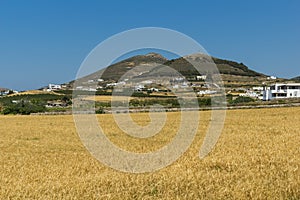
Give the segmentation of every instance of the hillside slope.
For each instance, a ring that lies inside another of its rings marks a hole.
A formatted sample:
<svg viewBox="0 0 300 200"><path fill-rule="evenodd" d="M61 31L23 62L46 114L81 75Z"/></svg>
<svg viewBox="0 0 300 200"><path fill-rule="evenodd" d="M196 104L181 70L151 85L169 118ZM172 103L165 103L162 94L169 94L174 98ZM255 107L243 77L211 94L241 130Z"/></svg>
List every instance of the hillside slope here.
<svg viewBox="0 0 300 200"><path fill-rule="evenodd" d="M296 81L300 81L300 76L298 76L293 78L290 80Z"/></svg>
<svg viewBox="0 0 300 200"><path fill-rule="evenodd" d="M100 77L106 81L118 81L125 73L130 72L132 77L155 76L161 76L170 72L168 71L163 71L166 70L160 66L165 65L170 67L174 69L186 77L194 77L201 74L193 67L191 63L186 60L187 59L182 57L175 59L169 60L165 58L159 54L155 53L150 53L145 55L140 55L129 58L114 64L107 67L81 79L88 80L96 80L100 78ZM214 62L222 76L224 75L225 79L231 80L232 78L239 77L238 79L241 80L245 79L245 82L256 79L262 79L267 76L263 74L250 69L244 64L228 60L211 57L201 54L191 55L187 57L201 64L210 63ZM137 66L143 66L139 68Z"/></svg>
<svg viewBox="0 0 300 200"><path fill-rule="evenodd" d="M88 76L84 78L87 79L95 79L100 78L99 75L102 74L102 79L107 80L112 80L116 81L120 79L122 75L131 70L137 66L143 65L146 66L151 66L159 64L162 64L168 61L168 60L159 54L155 53L148 53L150 54L142 55L137 55L119 62L111 65ZM136 74L142 73L142 71L135 70Z"/></svg>
<svg viewBox="0 0 300 200"><path fill-rule="evenodd" d="M210 67L209 63L210 65L214 63L217 67L221 75L222 74L232 75L239 76L248 76L253 77L258 76L266 76L262 74L249 69L249 68L242 63L239 63L232 61L225 60L217 58L212 58L205 55L200 54L198 55L186 56L188 57L184 58L183 57L166 61L164 64L165 65L170 67L181 73L183 76L188 77L194 77L201 74L195 69L191 63L197 63L202 70L205 71L205 68ZM157 76L158 75L163 75L169 73L168 71L163 71L164 69L159 66L157 66L157 67L151 70L147 75Z"/></svg>
<svg viewBox="0 0 300 200"><path fill-rule="evenodd" d="M0 91L2 91L9 90L9 89L1 87L0 86Z"/></svg>

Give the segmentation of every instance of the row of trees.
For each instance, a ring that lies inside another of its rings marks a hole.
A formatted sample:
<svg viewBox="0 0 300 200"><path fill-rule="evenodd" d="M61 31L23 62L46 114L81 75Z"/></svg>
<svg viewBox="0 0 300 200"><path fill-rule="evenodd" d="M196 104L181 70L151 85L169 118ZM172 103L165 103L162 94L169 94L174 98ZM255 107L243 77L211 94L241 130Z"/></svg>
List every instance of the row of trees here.
<svg viewBox="0 0 300 200"><path fill-rule="evenodd" d="M56 100L63 102L67 105L71 105L72 103L70 96L66 95L45 96L37 95L30 96L30 95L25 96L13 97L13 99L19 99L13 103L11 98L7 97L3 98L0 98L0 112L5 115L10 114L17 114L28 115L32 113L37 113L49 111L54 111L58 108L53 108L50 110L46 107L47 101L51 101ZM158 104L168 108L177 108L181 107L180 102L177 98L149 98L151 99L144 98L139 99L134 99L130 100L129 105L133 107L149 107L152 105ZM238 97L234 99L232 95L227 95L227 103L231 105L239 104L237 105L246 104L255 101L255 100L249 97ZM109 108L111 105L107 102L96 102L96 109L97 113L104 113L104 108ZM211 98L198 98L198 105L201 107L210 107L212 103ZM183 101L186 107L193 107L192 102ZM121 104L118 106L122 106L123 102L118 102Z"/></svg>
<svg viewBox="0 0 300 200"><path fill-rule="evenodd" d="M29 102L22 101L20 102L15 104L11 104L7 106L3 106L2 110L2 114L6 115L9 114L17 114L28 115L32 113L44 112L47 110L45 106L40 104L36 104Z"/></svg>
<svg viewBox="0 0 300 200"><path fill-rule="evenodd" d="M9 96L0 98L0 113L6 115L11 114L15 114L28 115L32 113L38 113L50 111L46 106L48 101L60 101L66 104L67 105L71 105L72 103L71 99L69 96L65 95L59 95L43 94L40 94L36 95L29 95Z"/></svg>

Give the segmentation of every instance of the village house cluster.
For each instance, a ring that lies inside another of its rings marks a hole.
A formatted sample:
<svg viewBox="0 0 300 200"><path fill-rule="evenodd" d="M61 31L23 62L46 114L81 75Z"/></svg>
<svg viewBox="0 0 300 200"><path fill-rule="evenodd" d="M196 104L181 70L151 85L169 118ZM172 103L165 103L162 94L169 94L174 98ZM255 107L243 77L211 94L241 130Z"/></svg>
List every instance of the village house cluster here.
<svg viewBox="0 0 300 200"><path fill-rule="evenodd" d="M67 88L67 85L63 84L49 84L48 87L43 88L44 92L45 91L51 92L49 91L55 91L65 89Z"/></svg>
<svg viewBox="0 0 300 200"><path fill-rule="evenodd" d="M5 96L11 94L15 94L19 92L15 90L6 89L4 88L0 88L0 96Z"/></svg>
<svg viewBox="0 0 300 200"><path fill-rule="evenodd" d="M286 98L299 98L300 96L300 83L277 83L270 86L271 87L266 87L263 93L263 100L281 99Z"/></svg>
<svg viewBox="0 0 300 200"><path fill-rule="evenodd" d="M173 77L165 80L161 84L157 84L157 81L155 79L151 80L151 79L135 82L131 80L125 79L117 82L113 81L106 81L102 79L88 80L82 83L82 85L76 86L76 90L95 92L100 90L103 91L112 91L113 88L117 92L122 92L126 88L131 88L135 92L159 93L163 93L185 88L192 87L198 96L214 95L218 93L220 86L216 84L206 82L207 76L204 75L200 76L196 76L194 82L189 82L183 77ZM246 88L242 86L238 88L227 88L225 93L237 96L249 97L252 98L267 101L274 99L291 98L300 98L300 83L274 83L270 85L266 84L255 86L250 88ZM67 88L67 85L50 84L44 90L48 91L52 91L63 90ZM273 76L270 76L265 79L269 80L276 81L277 77ZM164 87L164 84L168 86L169 87Z"/></svg>

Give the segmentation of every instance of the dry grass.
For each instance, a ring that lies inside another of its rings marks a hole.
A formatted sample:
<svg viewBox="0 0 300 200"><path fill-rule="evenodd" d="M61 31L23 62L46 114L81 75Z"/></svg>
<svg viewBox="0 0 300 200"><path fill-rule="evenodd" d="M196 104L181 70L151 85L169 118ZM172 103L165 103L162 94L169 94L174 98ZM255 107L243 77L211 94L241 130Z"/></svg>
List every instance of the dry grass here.
<svg viewBox="0 0 300 200"><path fill-rule="evenodd" d="M201 112L201 118L200 127L195 140L190 149L175 163L155 173L133 174L117 172L105 166L90 156L79 140L74 125L72 116L0 116L0 199L7 199L166 199L300 199L300 107L290 108L262 109L252 110L228 110L225 127L216 147L210 155L202 160L198 159L198 151L201 145L210 116L210 112ZM157 149L170 140L170 130L176 130L179 119L179 113L168 113L168 127L163 132L152 138L140 141L127 136L114 126L112 115L100 115L99 119L104 125L110 139L120 146L129 150L140 152ZM146 114L134 114L132 118L140 124L146 124L150 121Z"/></svg>
<svg viewBox="0 0 300 200"><path fill-rule="evenodd" d="M104 95L97 95L95 96L90 96L85 98L85 100L89 100L101 102L111 102L112 100L117 101L127 101L133 99L133 97L122 96L118 96Z"/></svg>
<svg viewBox="0 0 300 200"><path fill-rule="evenodd" d="M62 94L51 91L47 92L49 91L34 90L28 90L28 91L16 93L14 94L10 94L9 96L24 95L29 95L44 94L49 94L62 95Z"/></svg>

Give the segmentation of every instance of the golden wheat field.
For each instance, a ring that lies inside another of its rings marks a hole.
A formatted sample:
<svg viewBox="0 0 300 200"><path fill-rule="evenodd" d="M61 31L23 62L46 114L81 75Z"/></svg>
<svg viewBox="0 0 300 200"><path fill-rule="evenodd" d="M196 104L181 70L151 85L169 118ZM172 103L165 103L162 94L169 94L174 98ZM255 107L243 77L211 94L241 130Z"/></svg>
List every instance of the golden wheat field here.
<svg viewBox="0 0 300 200"><path fill-rule="evenodd" d="M100 95L96 96L90 96L85 98L85 100L99 101L102 102L111 102L112 100L117 101L125 101L133 99L132 97L120 96L112 96L114 97L107 95L103 95L99 96Z"/></svg>
<svg viewBox="0 0 300 200"><path fill-rule="evenodd" d="M195 139L188 151L179 158L176 162L169 166L153 173L133 174L116 171L102 164L90 155L81 142L76 132L72 116L0 116L0 199L300 199L300 107L285 108L234 110L227 111L226 122L221 136L213 151L202 160L197 156L210 120L210 111L200 111L199 129ZM112 115L99 115L98 118L109 139L117 145L126 150L140 152L154 151L163 146L171 140L180 120L180 113L168 113L167 123L163 130L155 136L147 139L137 139L129 137L116 127ZM150 120L146 113L132 114L132 118L139 124L146 125Z"/></svg>

